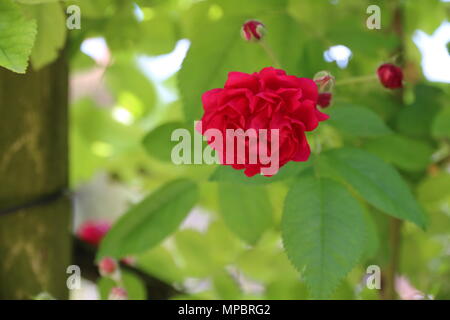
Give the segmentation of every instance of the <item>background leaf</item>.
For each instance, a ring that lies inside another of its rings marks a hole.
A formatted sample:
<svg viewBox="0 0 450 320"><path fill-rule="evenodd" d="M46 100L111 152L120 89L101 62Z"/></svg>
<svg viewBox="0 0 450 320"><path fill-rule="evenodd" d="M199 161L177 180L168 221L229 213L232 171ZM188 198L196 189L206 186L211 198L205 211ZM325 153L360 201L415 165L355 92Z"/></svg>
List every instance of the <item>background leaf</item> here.
<svg viewBox="0 0 450 320"><path fill-rule="evenodd" d="M118 221L108 233L102 242L97 257L99 259L105 256L120 258L130 254L139 253L152 248L175 230L183 220L197 201L197 186L188 180L179 179L163 186L163 187L151 194L141 202L132 208L123 216Z"/></svg>
<svg viewBox="0 0 450 320"><path fill-rule="evenodd" d="M392 132L384 123L382 119L374 112L367 108L358 106L335 104L328 113L330 115L330 119L326 123L335 127L344 133L353 137L374 137L386 135Z"/></svg>
<svg viewBox="0 0 450 320"><path fill-rule="evenodd" d="M268 195L264 187L256 186L249 186L220 183L218 192L220 209L222 215L226 223L231 230L242 239L251 244L255 244L264 232L271 226L273 221L271 205Z"/></svg>
<svg viewBox="0 0 450 320"><path fill-rule="evenodd" d="M441 138L450 138L450 107L446 107L439 113L438 114L434 120L432 126L432 133L434 137Z"/></svg>
<svg viewBox="0 0 450 320"><path fill-rule="evenodd" d="M398 135L388 135L390 136L381 137L373 140L366 143L365 149L375 154L387 162L392 164L401 169L409 171L419 171L425 169L431 162L431 157L434 149L429 145L417 139L412 139Z"/></svg>

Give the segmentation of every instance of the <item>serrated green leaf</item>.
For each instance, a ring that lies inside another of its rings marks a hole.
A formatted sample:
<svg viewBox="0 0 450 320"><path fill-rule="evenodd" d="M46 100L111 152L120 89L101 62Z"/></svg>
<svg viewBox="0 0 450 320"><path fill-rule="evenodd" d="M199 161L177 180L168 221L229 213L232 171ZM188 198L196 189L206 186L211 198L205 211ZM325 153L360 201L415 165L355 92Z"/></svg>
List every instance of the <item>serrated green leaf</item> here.
<svg viewBox="0 0 450 320"><path fill-rule="evenodd" d="M356 264L363 251L365 240L365 233L364 214L363 210L358 202L343 185L328 178L317 178L313 176L303 176L295 184L287 195L282 221L282 235L284 246L290 259L297 269L301 271L308 286L312 298L329 298L340 282Z"/></svg>
<svg viewBox="0 0 450 320"><path fill-rule="evenodd" d="M220 210L225 222L232 231L242 239L250 244L255 244L266 230L271 227L273 220L271 205L268 195L264 187L256 186L246 186L233 184L219 183L219 200Z"/></svg>
<svg viewBox="0 0 450 320"><path fill-rule="evenodd" d="M23 16L22 12L18 6L10 0L2 0L0 3L0 65L12 71L19 73L25 73L28 65L28 59L36 37L36 20L28 20Z"/></svg>
<svg viewBox="0 0 450 320"><path fill-rule="evenodd" d="M395 217L413 222L423 229L426 223L426 217L424 212L415 199L408 186L397 171L391 166L376 156L362 150L351 148L342 148L340 149L331 150L320 155L317 164L317 172L322 175L334 177L344 181L353 187L357 193L358 193L373 206L386 213Z"/></svg>
<svg viewBox="0 0 450 320"><path fill-rule="evenodd" d="M66 26L66 17L61 6L58 2L48 3L44 3L40 2L32 2L40 4L29 6L23 6L24 9L28 16L37 21L37 27L38 31L35 43L31 53L31 60L34 70L38 70L55 60L58 56L65 43L67 29Z"/></svg>
<svg viewBox="0 0 450 320"><path fill-rule="evenodd" d="M369 109L361 106L345 105L339 105L337 104L332 107L329 112L330 118L326 123L335 127L344 133L354 137L376 137L386 135L392 132L384 123L382 119L375 113Z"/></svg>
<svg viewBox="0 0 450 320"><path fill-rule="evenodd" d="M175 231L197 201L198 194L197 185L188 180L180 179L167 184L148 196L142 201L133 207L118 220L102 241L97 257L98 259L105 256L120 258L132 254L140 253L151 248L156 245L173 232Z"/></svg>

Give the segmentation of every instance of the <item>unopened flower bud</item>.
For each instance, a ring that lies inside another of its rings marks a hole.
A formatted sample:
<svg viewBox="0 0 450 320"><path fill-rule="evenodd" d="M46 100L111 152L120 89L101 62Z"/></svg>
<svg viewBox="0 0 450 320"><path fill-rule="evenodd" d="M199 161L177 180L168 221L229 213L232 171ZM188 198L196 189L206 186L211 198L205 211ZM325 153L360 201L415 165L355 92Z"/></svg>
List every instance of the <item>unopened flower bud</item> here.
<svg viewBox="0 0 450 320"><path fill-rule="evenodd" d="M107 221L101 220L91 220L85 222L78 228L77 232L77 236L82 240L94 246L98 246L101 241L105 235L111 227L111 223Z"/></svg>
<svg viewBox="0 0 450 320"><path fill-rule="evenodd" d="M261 40L265 33L265 25L260 22L256 20L247 20L243 25L241 29L241 36L247 41L257 41Z"/></svg>
<svg viewBox="0 0 450 320"><path fill-rule="evenodd" d="M331 92L334 86L335 80L335 79L331 74L330 72L326 71L321 71L317 73L316 73L313 79L317 85L319 92L319 93L326 92Z"/></svg>
<svg viewBox="0 0 450 320"><path fill-rule="evenodd" d="M110 300L126 300L128 299L128 295L126 290L124 288L120 287L113 287L110 292L108 298Z"/></svg>
<svg viewBox="0 0 450 320"><path fill-rule="evenodd" d="M120 272L118 264L116 260L112 258L108 257L106 257L101 259L98 265L100 275L104 277L109 277L115 280L121 279L120 278Z"/></svg>
<svg viewBox="0 0 450 320"><path fill-rule="evenodd" d="M319 93L317 104L323 108L325 108L329 106L331 102L332 94L328 92L323 92L325 93Z"/></svg>
<svg viewBox="0 0 450 320"><path fill-rule="evenodd" d="M390 89L402 88L403 72L401 68L392 64L383 64L378 68L377 73L379 79L383 86Z"/></svg>

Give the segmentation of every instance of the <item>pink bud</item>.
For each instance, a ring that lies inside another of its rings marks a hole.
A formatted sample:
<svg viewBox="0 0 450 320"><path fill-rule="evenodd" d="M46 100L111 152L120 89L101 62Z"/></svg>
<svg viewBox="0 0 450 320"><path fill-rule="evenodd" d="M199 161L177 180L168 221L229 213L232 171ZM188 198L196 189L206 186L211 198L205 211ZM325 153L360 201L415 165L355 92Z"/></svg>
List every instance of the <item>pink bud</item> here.
<svg viewBox="0 0 450 320"><path fill-rule="evenodd" d="M326 92L331 92L334 86L335 79L331 74L330 72L326 71L321 71L317 73L316 73L313 79L317 85L319 92L319 93Z"/></svg>
<svg viewBox="0 0 450 320"><path fill-rule="evenodd" d="M265 25L260 22L256 20L247 20L243 25L241 29L241 34L243 38L247 41L257 41L261 40L264 35L265 31Z"/></svg>
<svg viewBox="0 0 450 320"><path fill-rule="evenodd" d="M323 108L325 108L329 106L331 102L332 94L328 92L324 92L319 94L317 104Z"/></svg>
<svg viewBox="0 0 450 320"><path fill-rule="evenodd" d="M383 86L390 89L402 88L403 72L401 68L392 64L384 64L379 67L377 71L378 77Z"/></svg>
<svg viewBox="0 0 450 320"><path fill-rule="evenodd" d="M120 287L113 287L110 292L108 299L111 300L126 300L128 299L128 295L126 290L124 288Z"/></svg>
<svg viewBox="0 0 450 320"><path fill-rule="evenodd" d="M116 273L118 272L118 265L116 260L112 258L108 257L106 257L101 259L98 265L101 276L106 276L111 277Z"/></svg>
<svg viewBox="0 0 450 320"><path fill-rule="evenodd" d="M78 228L77 232L77 236L82 240L95 246L98 246L104 236L109 230L111 228L111 224L107 221L101 220L91 220L85 222Z"/></svg>

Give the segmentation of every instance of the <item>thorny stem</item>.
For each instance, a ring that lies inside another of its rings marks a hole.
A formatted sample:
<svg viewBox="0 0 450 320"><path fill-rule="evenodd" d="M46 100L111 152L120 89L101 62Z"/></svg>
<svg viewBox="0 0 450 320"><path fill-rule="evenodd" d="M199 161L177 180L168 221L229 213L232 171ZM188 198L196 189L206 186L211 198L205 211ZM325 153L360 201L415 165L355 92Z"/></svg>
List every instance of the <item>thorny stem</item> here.
<svg viewBox="0 0 450 320"><path fill-rule="evenodd" d="M274 52L270 46L264 39L260 39L258 43L259 43L266 53L272 62L275 68L281 68L281 65Z"/></svg>

